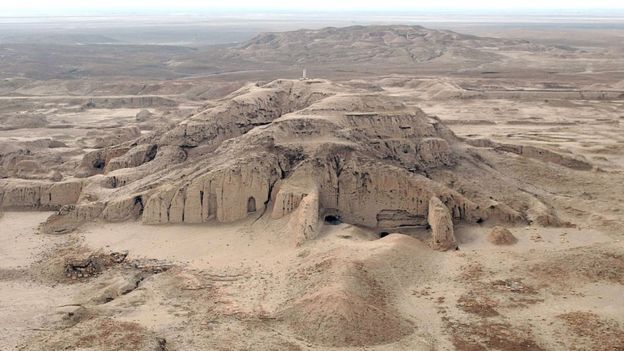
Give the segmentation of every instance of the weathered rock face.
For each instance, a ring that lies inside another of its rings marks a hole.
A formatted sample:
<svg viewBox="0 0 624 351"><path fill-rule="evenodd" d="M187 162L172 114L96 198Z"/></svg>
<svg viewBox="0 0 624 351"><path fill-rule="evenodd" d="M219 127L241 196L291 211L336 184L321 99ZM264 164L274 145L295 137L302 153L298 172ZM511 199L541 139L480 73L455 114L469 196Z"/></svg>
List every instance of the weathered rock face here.
<svg viewBox="0 0 624 351"><path fill-rule="evenodd" d="M305 178L303 182L297 182L296 178L290 178L279 181L274 188L274 194L272 195L273 201L273 206L271 214L271 219L279 219L295 211L299 207L302 200L311 193L316 195L317 201L318 204L318 190L313 184L306 184Z"/></svg>
<svg viewBox="0 0 624 351"><path fill-rule="evenodd" d="M519 201L506 201L490 191L487 181L498 174L483 162L478 153L505 152L535 156L529 149L509 150L486 143L474 148L456 137L440 120L387 95L345 87L321 80L296 81L278 80L265 85L249 85L175 126L88 153L74 172L65 178L82 177L81 181L69 181L55 184L43 182L3 181L0 185L2 208L58 209L67 204L45 224L44 229L54 233L68 231L85 221L103 219L109 221L142 220L145 224L230 222L267 213L275 220L289 216L288 225L297 243L316 238L320 225L319 216L330 214L343 222L377 228L430 225L433 230L433 247L442 250L455 248L452 221L476 222L491 219L501 222L531 221L548 225L559 225L557 215L543 202L523 192ZM32 171L38 164L16 157L0 161ZM515 183L502 181L498 193L521 193ZM549 160L561 164L567 162L550 155L544 155Z"/></svg>
<svg viewBox="0 0 624 351"><path fill-rule="evenodd" d="M267 154L265 158L246 160L237 162L229 167L203 173L179 186L166 185L148 197L143 214L143 222L148 224L171 223L200 223L215 219L221 222L229 222L241 219L252 213L263 213L268 202L272 187L281 175L278 158Z"/></svg>
<svg viewBox="0 0 624 351"><path fill-rule="evenodd" d="M428 221L432 231L431 246L436 250L444 251L457 248L457 243L454 234L452 218L448 208L438 197L432 196L429 202L428 217Z"/></svg>
<svg viewBox="0 0 624 351"><path fill-rule="evenodd" d="M125 127L116 129L112 132L107 135L101 136L103 134L101 132L97 132L94 145L95 148L100 148L112 146L134 139L140 136L140 132L139 128L135 126Z"/></svg>
<svg viewBox="0 0 624 351"><path fill-rule="evenodd" d="M339 178L338 208L345 221L362 224L373 227L381 227L384 219L390 214L404 215L404 219L399 225L422 225L427 223L428 200L434 193L448 200L453 210L453 215L459 219L466 219L466 206L472 208L476 207L460 195L442 187L423 176L409 173L399 168L378 165L378 167L359 167L354 164L343 170Z"/></svg>
<svg viewBox="0 0 624 351"><path fill-rule="evenodd" d="M106 165L112 159L120 156L128 152L128 147L117 147L115 148L107 148L94 151L88 153L83 157L76 175L79 177L89 177L94 175L103 173Z"/></svg>
<svg viewBox="0 0 624 351"><path fill-rule="evenodd" d="M312 189L309 193L304 196L299 202L296 212L292 215L288 224L289 231L295 235L295 244L299 245L308 240L312 240L316 238L318 234L320 224L319 215L319 198L318 189Z"/></svg>
<svg viewBox="0 0 624 351"><path fill-rule="evenodd" d="M527 218L530 223L535 223L545 227L553 227L570 226L571 224L560 219L557 215L553 209L540 200L535 198L536 199L532 199L530 208L527 210L526 214Z"/></svg>
<svg viewBox="0 0 624 351"><path fill-rule="evenodd" d="M534 146L528 145L504 144L495 142L488 139L476 139L474 140L467 140L468 143L477 147L486 147L501 151L512 153L526 157L536 159L544 162L548 162L560 165L572 169L585 171L593 169L593 165L586 160L575 156L562 154L546 149Z"/></svg>
<svg viewBox="0 0 624 351"><path fill-rule="evenodd" d="M156 157L158 150L158 146L153 144L145 144L134 148L119 156L110 158L110 159L105 165L105 171L110 172L118 169L125 168L137 167L143 164L151 161Z"/></svg>
<svg viewBox="0 0 624 351"><path fill-rule="evenodd" d="M67 146L63 143L52 139L47 138L24 141L10 141L0 142L0 178L16 178L30 180L43 180L60 181L63 177L59 170L63 168L62 164L64 160L60 154L50 149Z"/></svg>
<svg viewBox="0 0 624 351"><path fill-rule="evenodd" d="M68 205L61 207L57 213L51 216L42 224L41 228L44 233L53 234L61 234L71 232L87 221L91 221L99 218L105 206L103 203L91 203L77 206L75 205Z"/></svg>
<svg viewBox="0 0 624 351"><path fill-rule="evenodd" d="M453 162L453 155L447 141L440 138L423 138L419 144L418 149L418 153L423 162L427 165L433 166L437 166L441 164L446 165L451 165Z"/></svg>
<svg viewBox="0 0 624 351"><path fill-rule="evenodd" d="M276 81L261 87L249 87L242 89L248 93L233 97L217 107L198 114L162 136L158 143L162 145L176 145L186 147L196 147L203 143L218 144L226 140L243 134L255 127L269 124L275 119L285 114L301 109L326 96L333 89L322 89L328 85L324 84L318 88L313 88L305 84L298 84L292 81Z"/></svg>
<svg viewBox="0 0 624 351"><path fill-rule="evenodd" d="M135 220L141 218L144 210L143 199L141 196L137 196L129 198L115 200L108 202L101 213L101 217L105 220L111 222L120 222L130 220Z"/></svg>
<svg viewBox="0 0 624 351"><path fill-rule="evenodd" d="M9 180L0 183L0 198L1 208L12 209L35 209L46 210L57 209L64 205L73 204L77 202L81 192L82 186L82 182L78 181L71 181L59 183L51 183L36 181L27 181Z"/></svg>

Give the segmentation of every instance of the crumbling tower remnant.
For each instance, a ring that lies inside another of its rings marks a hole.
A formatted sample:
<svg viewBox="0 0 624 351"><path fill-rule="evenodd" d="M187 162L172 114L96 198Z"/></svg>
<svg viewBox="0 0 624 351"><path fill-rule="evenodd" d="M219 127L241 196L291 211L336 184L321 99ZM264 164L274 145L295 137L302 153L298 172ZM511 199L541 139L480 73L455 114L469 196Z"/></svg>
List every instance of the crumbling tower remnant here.
<svg viewBox="0 0 624 351"><path fill-rule="evenodd" d="M443 251L457 248L457 243L455 238L451 213L446 205L437 197L433 195L429 202L428 221L432 231L431 245L433 249Z"/></svg>

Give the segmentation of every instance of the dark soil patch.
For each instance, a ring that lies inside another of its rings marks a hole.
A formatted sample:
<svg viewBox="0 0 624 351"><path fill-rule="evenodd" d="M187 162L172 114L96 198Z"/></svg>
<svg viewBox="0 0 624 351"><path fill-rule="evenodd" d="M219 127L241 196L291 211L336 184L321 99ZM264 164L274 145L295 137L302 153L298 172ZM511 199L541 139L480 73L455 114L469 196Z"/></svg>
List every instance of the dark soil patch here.
<svg viewBox="0 0 624 351"><path fill-rule="evenodd" d="M590 283L604 281L622 284L624 285L624 255L611 252L573 250L572 252L553 258L532 266L528 269L528 273L546 285L555 284L561 285L574 284L574 281L581 281Z"/></svg>
<svg viewBox="0 0 624 351"><path fill-rule="evenodd" d="M487 320L483 320L478 322L469 324L454 322L448 322L449 331L452 336L452 341L457 350L466 351L475 351L497 349L495 350L516 351L537 351L544 350L537 342L533 340L531 333L527 329L511 325L504 322L492 322Z"/></svg>
<svg viewBox="0 0 624 351"><path fill-rule="evenodd" d="M457 306L459 308L465 312L477 315L485 318L490 317L494 317L499 315L498 311L494 308L498 306L498 304L496 301L485 296L481 296L472 294L464 294L458 299Z"/></svg>
<svg viewBox="0 0 624 351"><path fill-rule="evenodd" d="M607 351L624 350L624 328L615 321L604 318L592 312L587 312L576 311L557 316L564 321L566 325L576 336L573 346L573 350L584 350L589 349L599 351Z"/></svg>

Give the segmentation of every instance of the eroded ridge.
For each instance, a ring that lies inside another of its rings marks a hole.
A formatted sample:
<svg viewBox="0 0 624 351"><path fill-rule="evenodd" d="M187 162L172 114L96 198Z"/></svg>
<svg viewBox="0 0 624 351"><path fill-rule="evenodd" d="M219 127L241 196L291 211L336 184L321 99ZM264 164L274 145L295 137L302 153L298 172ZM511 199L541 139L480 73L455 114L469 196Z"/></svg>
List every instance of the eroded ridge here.
<svg viewBox="0 0 624 351"><path fill-rule="evenodd" d="M268 214L275 219L294 213L289 224L298 243L315 238L321 221L328 215L343 222L377 228L431 225L434 237L445 237L446 245L432 245L441 249L453 248L452 228L435 223L449 221L483 222L487 220L505 222L535 222L546 225L565 225L539 196L522 190L522 184L497 172L485 159L503 152L526 155L512 147L485 148L481 145L470 145L459 138L437 118L414 107L408 107L396 98L322 80L279 80L263 85L251 84L186 119L173 128L160 130L117 145L103 148L86 154L71 176L62 182L3 180L0 196L4 208L58 209L43 226L44 231L57 233L71 231L85 221L100 219L111 221L141 220L144 224L227 222ZM561 160L550 154L544 156L536 151L525 157L549 160ZM555 162L547 167L569 166L564 162ZM509 193L515 195L513 201L507 201ZM432 208L431 199L439 199Z"/></svg>

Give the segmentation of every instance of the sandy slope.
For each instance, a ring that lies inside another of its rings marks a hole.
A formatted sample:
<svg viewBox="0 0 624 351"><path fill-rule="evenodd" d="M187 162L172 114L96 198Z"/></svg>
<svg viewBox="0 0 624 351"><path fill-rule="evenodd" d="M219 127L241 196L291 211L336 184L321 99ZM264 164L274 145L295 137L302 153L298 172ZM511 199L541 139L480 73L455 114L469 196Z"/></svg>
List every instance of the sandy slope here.
<svg viewBox="0 0 624 351"><path fill-rule="evenodd" d="M26 348L81 346L67 338L55 338L90 323L101 327L128 323L134 333L115 340L120 342L140 336L144 349L151 349L149 338L165 339L167 349L253 349L333 349L330 345L345 346L363 341L370 350L416 349L472 349L478 346L507 349L566 349L579 345L600 349L601 345L617 345L624 320L621 278L624 272L623 243L599 232L574 229L511 228L519 243L509 247L496 247L483 238L489 229L479 226L460 226L457 230L461 251L439 253L405 235L390 235L377 240L377 233L345 224L324 226L320 239L297 248L280 222L251 219L228 225L177 226L145 226L138 223L94 224L75 234L58 237L34 234L34 228L45 214L8 212L1 220L3 244L18 240L22 243L2 259L2 349L9 349L18 344ZM21 257L36 256L20 263L26 267L56 242L70 248L77 243L91 252L128 251L127 261L153 259L175 265L165 272L147 276L137 287L104 303L98 301L98 296L129 274L128 268L113 266L94 278L73 282L54 275L43 277L33 273L40 265L34 264L21 275L16 274ZM577 311L590 313L598 322L613 325L596 335L575 335L577 319L560 317ZM62 329L54 312L66 304L79 304L88 310L90 316L72 328ZM304 306L312 315L293 308L291 302L309 294L317 297ZM398 334L376 323L379 308L383 308L387 324L405 331ZM324 329L318 335L314 326L300 323L321 323ZM356 293L341 304L341 293ZM95 343L95 349L118 349Z"/></svg>
<svg viewBox="0 0 624 351"><path fill-rule="evenodd" d="M380 140L307 135L297 123L322 126L327 135L341 129L323 122L341 120L342 112L326 117L326 112L338 108L390 110L389 102L374 94L392 96L409 108L419 107L442 120L458 137L460 155L479 164L478 172L466 162L454 168L433 168L423 173L470 195L491 193L524 213L531 211L527 197L543 200L561 220L556 227L502 223L518 241L514 245L496 246L487 239L496 221L459 221L455 227L459 251L436 252L427 245L431 231L424 226L402 227L394 230L322 223L313 237L302 240L289 223L296 212L272 220L270 211L249 211L247 196L240 201L243 219L225 224L206 217L203 224L145 225L128 217L112 217L121 224L93 220L69 235L40 234L37 228L51 213L7 212L0 216L0 350L492 350L620 350L624 345L624 131L623 103L619 95L618 62L606 56L590 68L584 59L529 53L508 53L496 60L448 76L416 77L397 75L337 83L332 89L355 91L365 97L349 108L352 94L340 94L300 114L272 114L258 124L238 121L249 130L227 136L244 147L237 150L245 158L259 149L247 141L271 129L270 117L275 119L279 145L311 152L328 143L346 149L360 142L363 147L380 144L388 125L372 131ZM206 133L205 123L242 117L239 109L224 118L218 108L225 100L204 104L178 97L180 106L129 106L127 101L112 99L110 108L82 106L84 97L69 104L57 97L20 99L2 98L5 118L40 111L54 128L22 128L1 131L2 147L27 161L41 162L38 169L11 172L7 177L47 179L51 167L71 176L85 153L92 150L94 136L131 144L134 137L117 134L130 123L137 127L145 140L156 127L181 140L191 157L191 170L215 155L232 162L234 147L219 152L187 142L186 128L172 127L201 105L200 113L186 122L197 122L195 133ZM525 157L486 146L468 147L483 138L516 145L530 145L588 162L586 169L571 169L539 157ZM176 164L167 159L136 176L132 167L114 170L113 189L124 176L141 193L163 179L158 172ZM94 176L95 184L80 195L83 201L105 201L112 184L101 180L110 173ZM145 107L155 112L154 120L139 122L134 115ZM249 90L251 100L262 100L261 87L252 84L240 91ZM180 169L169 181L186 180L190 173ZM248 115L257 118L258 105L249 105ZM50 137L68 147L50 147ZM499 179L507 179L515 188L500 186ZM270 210L271 191L262 190ZM442 55L439 64L446 72L450 68ZM282 133L289 125L302 134ZM199 136L212 143L214 135ZM278 110L302 109L283 105ZM309 176L313 167L297 175ZM47 93L61 88L50 84ZM380 198L366 198L370 202L382 202ZM368 55L368 47L357 49ZM216 162L205 169L222 166Z"/></svg>
<svg viewBox="0 0 624 351"><path fill-rule="evenodd" d="M50 311L56 306L72 302L70 296L71 288L63 286L44 284L29 278L28 267L40 258L42 253L48 250L56 244L66 240L64 238L35 235L38 223L47 216L47 212L40 213L5 213L0 220L0 297L0 316L0 348L8 350L13 348L20 343L23 338L36 334L35 328L39 327L37 321L37 317Z"/></svg>

